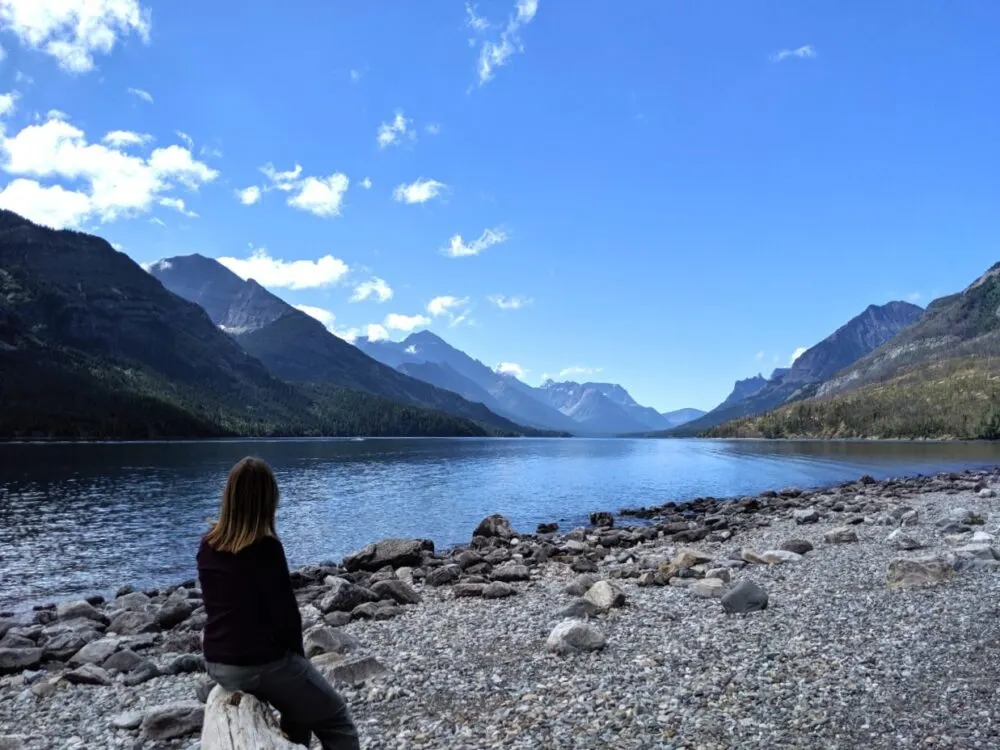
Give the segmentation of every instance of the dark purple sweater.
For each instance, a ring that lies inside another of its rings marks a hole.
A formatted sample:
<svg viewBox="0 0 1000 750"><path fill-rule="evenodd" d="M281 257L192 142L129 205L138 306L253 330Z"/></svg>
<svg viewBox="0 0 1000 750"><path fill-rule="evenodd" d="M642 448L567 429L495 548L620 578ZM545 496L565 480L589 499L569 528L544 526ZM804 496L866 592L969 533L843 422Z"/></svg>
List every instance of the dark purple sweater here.
<svg viewBox="0 0 1000 750"><path fill-rule="evenodd" d="M287 561L280 540L267 536L236 554L216 551L203 538L197 556L197 565L207 619L204 629L203 650L206 661L241 666L256 666L279 660L291 652L303 654L301 619L291 584Z"/></svg>

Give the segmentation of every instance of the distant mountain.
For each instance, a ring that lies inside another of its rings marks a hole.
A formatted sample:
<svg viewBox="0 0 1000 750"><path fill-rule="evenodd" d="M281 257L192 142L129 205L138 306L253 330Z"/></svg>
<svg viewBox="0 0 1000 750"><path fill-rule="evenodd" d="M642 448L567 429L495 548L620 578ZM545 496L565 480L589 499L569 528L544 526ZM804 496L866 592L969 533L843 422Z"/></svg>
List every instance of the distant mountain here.
<svg viewBox="0 0 1000 750"><path fill-rule="evenodd" d="M490 400L483 402L493 411L519 423L538 429L572 432L580 432L579 425L558 410L544 404L533 396L532 389L515 378L502 375L457 349L429 331L419 331L401 341L358 339L356 345L363 352L382 363L401 369L437 385L447 382L452 383L456 393L488 394ZM440 365L448 368L418 367L414 365Z"/></svg>
<svg viewBox="0 0 1000 750"><path fill-rule="evenodd" d="M481 435L486 431L472 422L421 409L402 407L381 399L339 388L298 388L276 378L213 324L203 309L166 290L162 284L100 238L76 232L48 230L7 211L0 211L0 404L0 437L125 438L276 435L426 434Z"/></svg>
<svg viewBox="0 0 1000 750"><path fill-rule="evenodd" d="M287 381L302 383L324 383L367 392L404 404L436 409L510 432L519 432L523 429L480 404L471 403L455 393L407 376L373 359L327 330L323 324L293 307L251 280L244 281L216 261L199 255L167 258L150 266L149 272L172 292L204 307L214 323L227 333L248 353L263 363L272 374Z"/></svg>
<svg viewBox="0 0 1000 750"><path fill-rule="evenodd" d="M962 292L932 301L920 319L816 388L816 397L791 403L767 413L734 420L711 430L710 434L719 437L746 436L751 437L921 438L1000 439L1000 272L1000 264L995 265Z"/></svg>
<svg viewBox="0 0 1000 750"><path fill-rule="evenodd" d="M786 372L779 369L771 380L765 381L761 376L738 382L735 391L718 407L704 416L675 429L678 434L694 434L735 419L766 412L791 401L800 400L815 395L827 379L888 341L920 319L924 311L917 306L904 302L891 302L881 306L872 305L829 336L800 355Z"/></svg>
<svg viewBox="0 0 1000 750"><path fill-rule="evenodd" d="M692 408L686 408L664 413L661 415L670 427L678 427L701 417L707 413L703 410Z"/></svg>
<svg viewBox="0 0 1000 750"><path fill-rule="evenodd" d="M633 418L628 412L628 408L606 396L604 391L608 391L621 401L632 401L631 397L621 387L608 384L583 384L572 382L559 383L549 380L536 390L537 397L572 419L586 432L596 434L622 434L638 432L648 428L646 423ZM657 412L657 418L661 419Z"/></svg>
<svg viewBox="0 0 1000 750"><path fill-rule="evenodd" d="M608 399L622 408L630 419L648 429L663 429L679 424L668 419L651 407L643 406L638 403L625 388L618 384L606 383L584 383L583 387L597 389Z"/></svg>

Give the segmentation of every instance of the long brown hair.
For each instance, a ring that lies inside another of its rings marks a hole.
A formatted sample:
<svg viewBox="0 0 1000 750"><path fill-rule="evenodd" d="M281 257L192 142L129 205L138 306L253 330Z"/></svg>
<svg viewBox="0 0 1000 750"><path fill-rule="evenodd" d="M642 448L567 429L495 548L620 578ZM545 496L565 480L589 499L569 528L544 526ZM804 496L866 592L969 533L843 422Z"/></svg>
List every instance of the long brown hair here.
<svg viewBox="0 0 1000 750"><path fill-rule="evenodd" d="M258 458L246 457L240 461L230 470L222 499L219 518L204 539L213 549L224 552L237 553L266 536L276 537L275 516L279 494L276 480L268 464Z"/></svg>

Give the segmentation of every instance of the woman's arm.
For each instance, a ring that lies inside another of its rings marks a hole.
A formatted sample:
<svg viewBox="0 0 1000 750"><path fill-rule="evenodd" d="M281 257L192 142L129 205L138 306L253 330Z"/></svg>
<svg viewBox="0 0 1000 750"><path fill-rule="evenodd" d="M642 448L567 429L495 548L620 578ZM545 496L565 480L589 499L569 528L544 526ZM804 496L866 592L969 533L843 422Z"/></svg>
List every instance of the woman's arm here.
<svg viewBox="0 0 1000 750"><path fill-rule="evenodd" d="M274 551L269 560L269 590L272 601L268 603L267 610L275 631L291 652L304 655L301 617L291 584L289 568L283 547L279 540L275 539L270 546Z"/></svg>

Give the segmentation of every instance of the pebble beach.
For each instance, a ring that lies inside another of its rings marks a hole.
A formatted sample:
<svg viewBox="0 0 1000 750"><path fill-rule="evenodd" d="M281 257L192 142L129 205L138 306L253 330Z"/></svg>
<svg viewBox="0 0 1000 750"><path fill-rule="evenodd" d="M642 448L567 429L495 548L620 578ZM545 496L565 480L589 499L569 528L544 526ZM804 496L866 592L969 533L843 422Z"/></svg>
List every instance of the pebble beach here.
<svg viewBox="0 0 1000 750"><path fill-rule="evenodd" d="M466 546L438 551L422 540L385 540L342 560L293 571L309 652L349 702L366 748L869 748L1000 748L1000 471L876 481L870 477L820 490L783 489L753 497L696 501L593 515L588 528L515 530L500 516L484 519ZM200 655L201 608L198 588L190 581L168 590L139 592L123 587L115 599L69 602L0 616L0 750L55 748L199 748L203 706L210 687Z"/></svg>

